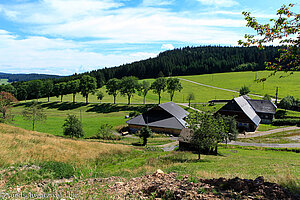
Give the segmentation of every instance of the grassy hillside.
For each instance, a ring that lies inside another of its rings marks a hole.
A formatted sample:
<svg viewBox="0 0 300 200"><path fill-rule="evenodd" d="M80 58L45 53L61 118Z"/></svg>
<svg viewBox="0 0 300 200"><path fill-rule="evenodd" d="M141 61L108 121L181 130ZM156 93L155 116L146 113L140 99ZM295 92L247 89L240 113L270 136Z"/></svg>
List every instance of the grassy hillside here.
<svg viewBox="0 0 300 200"><path fill-rule="evenodd" d="M88 179L102 178L113 176L128 178L139 176L152 173L158 169L161 169L166 172L174 172L180 175L188 174L202 178L216 178L221 177L232 178L237 176L241 178L249 178L253 179L259 176L264 176L266 180L286 185L297 190L299 187L300 167L299 155L293 152L271 151L259 150L259 148L248 148L250 149L236 147L228 148L224 146L220 147L218 156L210 155L203 155L200 161L197 160L197 155L190 152L163 152L158 149L153 149L116 144L105 144L95 141L76 140L59 137L37 132L33 132L3 124L0 124L0 146L1 150L0 155L0 161L1 181L0 187L1 191L10 192L19 185L22 191L31 192L36 192L37 184L33 184L42 180L46 180L41 192L57 192L60 186L53 186L51 180L65 177L66 178L75 177L74 183ZM79 195L92 194L89 192L104 187L103 182L99 182L99 184L93 185L88 184L81 188L71 187L71 191Z"/></svg>
<svg viewBox="0 0 300 200"><path fill-rule="evenodd" d="M182 78L209 85L215 86L223 88L230 89L238 91L241 86L245 85L249 87L252 93L261 95L268 94L275 97L276 89L278 86L279 90L278 96L281 98L288 95L291 95L297 98L300 98L300 72L296 72L292 75L288 76L288 74L283 72L279 72L274 76L271 77L266 80L263 87L263 83L258 83L254 81L256 76L260 78L266 77L271 73L267 71L262 71L254 72L249 71L245 72L236 72L224 73L210 74L190 76L179 76ZM283 78L278 78L281 76L287 76Z"/></svg>
<svg viewBox="0 0 300 200"><path fill-rule="evenodd" d="M240 87L244 85L248 86L253 94L258 94L262 96L268 94L275 97L276 87L279 87L278 97L281 98L287 95L292 95L297 98L300 98L300 72L295 72L294 74L284 78L278 78L282 75L288 75L282 72L278 72L276 76L270 77L264 84L255 82L256 73L258 78L266 77L271 73L267 71L249 72L236 72L212 74L185 76L179 76L182 78L205 84L228 89L239 91ZM226 91L202 86L185 81L181 81L183 88L182 92L176 92L173 101L176 102L187 102L186 98L188 94L192 92L195 94L195 99L191 102L207 102L214 99L231 99L240 95L239 93ZM151 91L150 90L146 98L146 103L158 103L158 96ZM100 89L105 95L102 102L107 103L113 103L113 97L106 94L105 86ZM138 104L143 103L143 97L136 93L132 99L131 103ZM116 103L127 103L127 96L118 95L116 99ZM170 101L169 93L163 92L161 101L166 102ZM76 102L85 102L85 99L79 93L76 97ZM91 94L89 98L89 102L99 102L96 97L96 95ZM72 101L72 95L65 95L62 101ZM60 97L51 97L49 101L60 101ZM154 79L145 79L153 83ZM44 97L41 101L48 101ZM256 99L259 97L250 96L250 97Z"/></svg>
<svg viewBox="0 0 300 200"><path fill-rule="evenodd" d="M234 92L230 92L212 88L202 86L185 81L180 81L184 89L180 92L175 92L175 95L173 99L174 102L189 102L185 99L189 93L193 92L195 96L195 100L192 100L192 102L207 102L213 99L231 99L235 96L238 96L239 94ZM146 97L146 103L158 103L158 96L151 91L149 91ZM107 103L113 103L113 97L108 95L104 87L100 89L105 95L102 102ZM131 102L135 104L143 104L143 97L136 93L132 99ZM118 95L116 99L116 103L122 103L127 104L127 96ZM170 102L170 97L167 92L163 92L162 95L161 102ZM77 102L85 102L85 98L81 97L83 96L79 94L75 97ZM89 95L89 102L98 102L96 95ZM72 101L72 95L66 95L63 97L63 101ZM60 101L60 97L51 97L49 101ZM147 81L152 82L155 80L153 79L146 79ZM47 101L47 97L40 100L43 101Z"/></svg>
<svg viewBox="0 0 300 200"><path fill-rule="evenodd" d="M21 163L28 163L46 161L53 161L74 163L83 164L89 160L95 159L101 155L108 155L129 152L132 150L129 146L119 145L105 144L97 142L90 142L63 138L50 135L43 133L29 131L19 128L0 123L0 134L1 138L0 143L0 166Z"/></svg>
<svg viewBox="0 0 300 200"><path fill-rule="evenodd" d="M129 119L125 119L125 115L127 115L132 111L144 111L147 107L152 105L133 105L129 106L125 105L101 104L92 104L86 105L83 103L76 103L76 104L65 102L62 103L58 102L52 102L48 103L43 103L41 104L47 116L47 120L45 122L41 122L37 123L36 127L36 131L48 133L55 135L62 136L63 132L62 126L67 115L68 114L73 114L82 119L83 128L85 132L85 137L89 137L95 135L101 124L110 124L115 127L121 125L125 125L125 123ZM32 123L24 120L22 116L22 112L29 102L27 103L21 103L17 104L12 108L12 112L15 117L11 123L15 126L23 128L28 130L32 130Z"/></svg>

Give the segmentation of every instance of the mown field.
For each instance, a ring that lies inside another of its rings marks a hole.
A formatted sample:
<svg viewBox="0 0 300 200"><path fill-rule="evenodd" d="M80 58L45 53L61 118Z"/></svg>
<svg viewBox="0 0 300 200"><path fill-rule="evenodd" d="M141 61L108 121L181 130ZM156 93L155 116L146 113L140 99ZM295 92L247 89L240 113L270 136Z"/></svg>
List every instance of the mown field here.
<svg viewBox="0 0 300 200"><path fill-rule="evenodd" d="M278 94L279 98L283 98L284 96L291 95L297 98L300 98L300 72L296 72L292 75L283 72L279 72L274 76L267 79L264 84L261 82L257 83L255 80L256 76L259 80L259 78L269 77L267 76L271 73L268 71L259 71L257 72L248 71L244 72L239 72L221 73L200 75L188 76L179 76L182 78L209 85L215 86L223 88L230 89L238 91L244 85L248 86L251 92L250 93L262 95L268 94L274 97L276 92L276 87L280 88ZM280 78L280 76L285 76L287 77Z"/></svg>
<svg viewBox="0 0 300 200"><path fill-rule="evenodd" d="M85 132L85 137L90 137L96 134L101 124L109 124L116 128L119 126L126 125L126 121L125 116L134 111L145 111L150 105L127 105L99 104L92 104L78 103L62 102L64 103L57 102L53 102L47 103L45 102L41 104L47 117L47 119L43 122L38 122L35 127L36 131L53 134L53 135L62 136L63 134L63 130L62 126L68 114L73 114L82 120L83 129ZM15 118L11 122L12 125L23 128L28 130L32 130L32 122L24 120L22 116L22 111L31 103L29 102L25 103L20 103L13 106L11 111Z"/></svg>
<svg viewBox="0 0 300 200"><path fill-rule="evenodd" d="M241 138L237 140L243 142L256 143L275 143L279 144L290 143L299 143L300 141L300 130L291 130L289 131L285 131L274 133L271 134L258 137L248 138Z"/></svg>
<svg viewBox="0 0 300 200"><path fill-rule="evenodd" d="M188 103L187 96L190 93L194 93L195 99L190 102L208 102L209 100L220 99L231 99L235 97L239 96L239 94L234 92L230 92L212 88L202 86L185 81L181 81L183 89L179 92L175 92L175 95L172 102L178 102L182 103L183 102ZM153 93L152 91L149 91L146 97L146 103L153 103L158 104L158 95ZM105 87L97 90L104 92L104 97L101 102L108 103L113 103L113 96L107 95ZM130 103L137 104L143 104L143 97L138 95L138 93L135 93ZM116 99L116 103L120 103L125 104L127 103L127 96L122 96L119 94ZM169 93L165 92L162 93L161 103L169 102L170 98ZM95 94L91 94L89 97L89 102L100 102L97 98ZM76 102L85 102L85 98L83 98L81 94L76 94ZM72 101L72 95L71 94L63 96L63 101ZM61 101L60 97L51 97L49 101ZM147 81L152 82L155 80L153 79L146 79ZM47 101L47 98L42 98L41 101ZM258 97L249 96L252 98L256 98Z"/></svg>
<svg viewBox="0 0 300 200"><path fill-rule="evenodd" d="M205 84L238 91L244 85L248 86L253 94L263 95L268 94L274 97L275 95L276 87L279 87L278 97L281 98L287 95L292 95L297 98L300 98L300 72L295 72L294 74L284 78L278 78L282 75L287 75L282 72L278 72L275 76L268 78L264 85L264 89L262 83L258 83L254 81L256 74L258 78L266 77L271 73L267 71L249 72L237 72L225 73L211 74L187 76L179 76L182 78ZM174 102L186 103L188 102L186 98L189 93L193 92L196 98L190 102L208 102L209 100L220 99L231 99L240 95L239 93L226 91L202 86L182 80L183 91L179 92L175 92ZM158 103L158 96L151 91L150 90L146 97L146 103ZM113 97L106 94L106 89L104 87L98 90L103 92L105 96L101 102L108 103L113 103ZM131 101L134 104L139 104L143 103L143 97L135 93ZM119 94L116 99L116 103L127 103L127 96L122 96ZM166 91L162 93L161 103L170 101L169 95ZM99 102L95 94L90 94L89 102ZM76 102L85 102L85 99L80 94L76 94ZM72 101L72 95L68 94L63 97L63 101ZM51 97L49 101L60 101L60 97ZM155 80L153 79L145 79L151 83ZM40 100L43 101L47 101L47 97ZM252 98L257 99L260 97L250 96Z"/></svg>
<svg viewBox="0 0 300 200"><path fill-rule="evenodd" d="M45 179L57 179L57 177L78 177L75 179L96 178L118 176L125 178L129 178L154 173L157 169L161 169L165 172L175 172L181 175L187 174L203 178L231 177L249 178L253 179L259 176L264 176L267 181L275 182L295 188L299 188L300 180L300 162L298 153L278 151L273 151L253 148L249 149L225 146L219 147L219 156L211 155L202 155L201 161L197 160L197 155L190 152L163 152L158 149L151 149L143 147L136 147L118 144L105 144L100 142L68 139L36 132L29 131L0 123L0 133L1 137L0 146L1 150L0 155L0 170L2 170L1 180L3 181L0 187L6 191L10 191L18 185L21 186ZM20 187L28 192L31 189ZM35 169L27 167L34 165ZM86 192L90 188L83 188ZM12 165L16 168L7 168ZM84 191L78 191L83 195ZM21 167L24 170L17 170Z"/></svg>

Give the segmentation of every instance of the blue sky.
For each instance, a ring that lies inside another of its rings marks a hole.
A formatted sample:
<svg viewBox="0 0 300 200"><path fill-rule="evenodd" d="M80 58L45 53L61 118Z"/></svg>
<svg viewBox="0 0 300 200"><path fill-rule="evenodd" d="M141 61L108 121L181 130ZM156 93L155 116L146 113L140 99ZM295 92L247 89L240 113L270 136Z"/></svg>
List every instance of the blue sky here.
<svg viewBox="0 0 300 200"><path fill-rule="evenodd" d="M238 40L243 38L245 33L251 33L251 29L245 27L245 21L242 15L242 11L249 11L261 22L266 22L270 18L276 17L275 12L282 4L295 3L295 0L288 1L282 0L0 0L0 72L15 73L41 73L67 75L88 71L105 67L117 66L126 63L157 56L160 52L170 49L188 46L213 45L236 46ZM299 13L300 5L294 6L294 11Z"/></svg>

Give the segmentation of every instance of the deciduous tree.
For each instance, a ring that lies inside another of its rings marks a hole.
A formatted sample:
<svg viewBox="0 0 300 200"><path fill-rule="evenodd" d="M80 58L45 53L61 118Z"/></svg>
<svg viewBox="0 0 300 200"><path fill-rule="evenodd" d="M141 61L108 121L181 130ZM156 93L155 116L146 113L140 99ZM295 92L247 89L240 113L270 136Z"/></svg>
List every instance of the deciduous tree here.
<svg viewBox="0 0 300 200"><path fill-rule="evenodd" d="M88 104L88 97L90 93L94 94L96 90L97 84L96 85L96 80L95 78L88 75L83 75L80 80L80 89L82 96L86 98L86 104Z"/></svg>
<svg viewBox="0 0 300 200"><path fill-rule="evenodd" d="M100 92L97 92L97 99L100 100L100 104L101 102L104 97L104 93L102 91L98 91Z"/></svg>
<svg viewBox="0 0 300 200"><path fill-rule="evenodd" d="M161 97L161 93L165 91L166 90L167 82L165 78L164 77L160 77L158 78L151 84L151 88L155 94L157 94L159 98L159 103L160 105Z"/></svg>
<svg viewBox="0 0 300 200"><path fill-rule="evenodd" d="M177 78L168 78L167 81L167 91L170 95L171 102L172 101L175 93L175 91L179 91L180 92L183 88L181 84L179 79Z"/></svg>
<svg viewBox="0 0 300 200"><path fill-rule="evenodd" d="M144 96L143 97L143 102L145 105L145 99L147 94L150 89L150 84L149 82L144 80L139 86L138 90L140 95Z"/></svg>
<svg viewBox="0 0 300 200"><path fill-rule="evenodd" d="M128 77L124 77L121 79L120 90L121 95L123 96L127 95L128 101L128 105L130 105L130 101L133 95L136 91L138 88L138 79L136 77L130 76Z"/></svg>
<svg viewBox="0 0 300 200"><path fill-rule="evenodd" d="M34 132L35 128L36 122L41 121L47 120L46 119L47 117L42 108L36 101L33 101L30 106L25 108L22 113L23 116L25 120L33 122L32 123L32 127Z"/></svg>
<svg viewBox="0 0 300 200"><path fill-rule="evenodd" d="M30 94L38 100L42 94L43 84L44 83L40 80L34 80L29 82L29 86Z"/></svg>
<svg viewBox="0 0 300 200"><path fill-rule="evenodd" d="M65 82L60 82L62 83L58 83L54 85L53 93L54 93L57 98L60 96L61 96L61 103L63 100L63 96L67 94L68 92L67 83Z"/></svg>
<svg viewBox="0 0 300 200"><path fill-rule="evenodd" d="M76 94L79 92L80 92L80 80L78 79L70 81L67 83L67 85L68 90L71 94L72 92L73 98L73 103L75 103Z"/></svg>
<svg viewBox="0 0 300 200"><path fill-rule="evenodd" d="M5 119L7 118L7 114L6 114L10 107L13 102L17 102L17 99L10 93L2 91L1 93L0 91L0 110L2 114L2 118Z"/></svg>
<svg viewBox="0 0 300 200"><path fill-rule="evenodd" d="M280 55L275 62L266 62L267 69L272 69L274 72L270 75L274 75L278 71L293 71L300 70L300 51L299 47L300 43L300 37L299 33L300 27L300 15L292 11L291 10L294 4L289 4L288 6L284 5L279 9L278 9L276 13L278 17L275 19L270 19L272 24L259 24L255 17L252 17L250 12L243 12L243 14L247 23L246 27L250 27L258 33L256 35L252 35L246 34L245 37L246 41L238 40L239 44L244 46L257 45L260 49L264 49L264 44L267 44L276 40L279 40L279 43L283 45L280 50Z"/></svg>
<svg viewBox="0 0 300 200"><path fill-rule="evenodd" d="M187 99L189 102L189 108L191 105L191 100L194 100L195 99L194 92L193 94L192 92L188 94Z"/></svg>
<svg viewBox="0 0 300 200"><path fill-rule="evenodd" d="M113 78L109 80L106 85L106 93L107 91L108 95L112 95L114 99L114 103L115 105L117 95L118 95L120 88L120 80L115 78Z"/></svg>
<svg viewBox="0 0 300 200"><path fill-rule="evenodd" d="M236 120L232 117L214 116L207 113L193 112L187 117L187 121L191 130L192 136L192 144L198 153L198 159L200 159L201 152L214 152L215 154L219 153L217 151L218 143L223 141L227 141L234 140L238 133L236 127Z"/></svg>
<svg viewBox="0 0 300 200"><path fill-rule="evenodd" d="M80 120L74 115L72 115L68 114L67 118L66 118L64 123L63 126L63 134L66 136L70 136L71 138L75 137L79 138L84 136L84 132L82 128L82 124Z"/></svg>
<svg viewBox="0 0 300 200"><path fill-rule="evenodd" d="M43 91L44 95L48 97L48 103L50 100L50 96L52 95L53 89L53 81L51 80L45 80L43 86Z"/></svg>

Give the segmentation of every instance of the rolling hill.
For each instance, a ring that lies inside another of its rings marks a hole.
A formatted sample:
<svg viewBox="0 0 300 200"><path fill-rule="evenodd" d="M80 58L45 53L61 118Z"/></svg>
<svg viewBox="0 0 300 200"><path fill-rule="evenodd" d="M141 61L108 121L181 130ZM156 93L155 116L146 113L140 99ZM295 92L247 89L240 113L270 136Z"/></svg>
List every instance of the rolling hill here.
<svg viewBox="0 0 300 200"><path fill-rule="evenodd" d="M55 75L39 74L34 73L28 74L16 74L4 73L0 72L0 79L9 79L6 81L10 82L23 81L27 81L39 79L50 79L55 78L55 79L64 77L62 76Z"/></svg>

